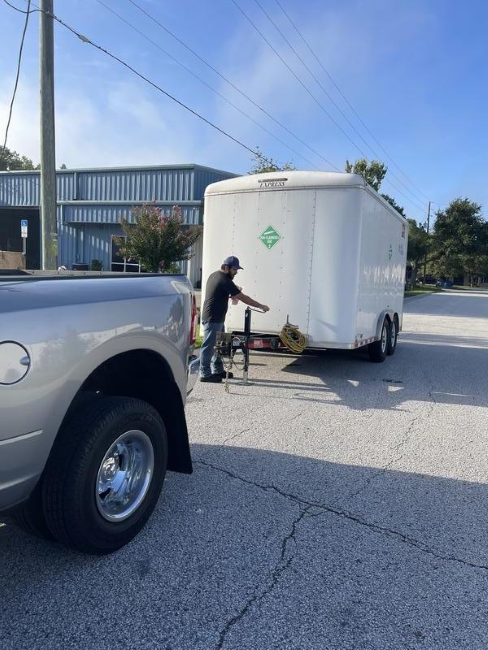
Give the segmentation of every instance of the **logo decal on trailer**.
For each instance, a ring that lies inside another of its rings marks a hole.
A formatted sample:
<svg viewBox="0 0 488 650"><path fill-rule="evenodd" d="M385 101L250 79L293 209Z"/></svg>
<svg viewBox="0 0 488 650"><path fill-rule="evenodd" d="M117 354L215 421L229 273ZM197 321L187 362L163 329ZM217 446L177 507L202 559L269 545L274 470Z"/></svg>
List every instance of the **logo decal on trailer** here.
<svg viewBox="0 0 488 650"><path fill-rule="evenodd" d="M280 241L281 237L279 233L270 225L260 236L259 238L269 251L275 245Z"/></svg>
<svg viewBox="0 0 488 650"><path fill-rule="evenodd" d="M258 184L259 182L260 189L266 189L271 188L284 187L286 182L288 181L288 178L278 178L276 179L258 179Z"/></svg>

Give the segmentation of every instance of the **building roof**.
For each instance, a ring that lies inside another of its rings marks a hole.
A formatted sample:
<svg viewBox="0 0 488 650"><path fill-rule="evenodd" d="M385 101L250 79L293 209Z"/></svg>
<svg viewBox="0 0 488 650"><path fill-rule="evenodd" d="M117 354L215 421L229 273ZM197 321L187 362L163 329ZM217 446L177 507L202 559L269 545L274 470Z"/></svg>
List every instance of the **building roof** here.
<svg viewBox="0 0 488 650"><path fill-rule="evenodd" d="M231 172L193 163L186 164L162 165L151 165L133 166L76 168L62 169L57 169L56 172L61 174L65 173L84 172L112 172L135 171L173 170L188 169L194 169L202 171L212 172L229 175L239 176ZM0 171L0 174L8 175L17 174L39 174L40 170L12 170L10 171Z"/></svg>

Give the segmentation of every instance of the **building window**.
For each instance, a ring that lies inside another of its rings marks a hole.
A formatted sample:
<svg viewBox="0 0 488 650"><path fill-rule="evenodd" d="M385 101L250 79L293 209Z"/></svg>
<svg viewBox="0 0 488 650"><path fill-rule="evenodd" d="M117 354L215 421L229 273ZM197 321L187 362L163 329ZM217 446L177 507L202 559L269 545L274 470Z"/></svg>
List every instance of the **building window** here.
<svg viewBox="0 0 488 650"><path fill-rule="evenodd" d="M122 237L118 237L112 236L111 245L111 271L122 272L141 273L141 267L137 260L132 259L129 261L121 255L120 250L121 247L118 241L126 238Z"/></svg>

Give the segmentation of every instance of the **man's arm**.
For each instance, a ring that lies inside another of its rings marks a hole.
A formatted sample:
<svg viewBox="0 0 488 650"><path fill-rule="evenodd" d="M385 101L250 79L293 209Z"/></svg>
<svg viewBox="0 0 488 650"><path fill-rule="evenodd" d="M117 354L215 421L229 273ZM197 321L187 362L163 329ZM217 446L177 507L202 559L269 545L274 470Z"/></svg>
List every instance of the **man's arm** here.
<svg viewBox="0 0 488 650"><path fill-rule="evenodd" d="M258 302L254 300L245 294L240 293L233 297L247 305L263 311L267 313L270 309L269 307Z"/></svg>

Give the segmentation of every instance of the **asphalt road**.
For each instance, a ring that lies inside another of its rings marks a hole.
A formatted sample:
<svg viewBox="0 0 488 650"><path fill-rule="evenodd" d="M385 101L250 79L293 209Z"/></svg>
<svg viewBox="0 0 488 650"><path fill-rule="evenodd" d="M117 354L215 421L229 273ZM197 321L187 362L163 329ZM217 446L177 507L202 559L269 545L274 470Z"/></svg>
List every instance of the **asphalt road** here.
<svg viewBox="0 0 488 650"><path fill-rule="evenodd" d="M488 639L488 294L445 293L408 301L402 338L396 355L381 366L372 364L359 354L325 354L319 357L253 356L252 387L233 383L230 395L220 386L198 385L187 407L196 470L192 476L169 475L158 509L144 532L128 547L108 558L85 557L29 537L7 524L0 529L0 647L4 650L59 648L208 649L396 650L400 649L487 650Z"/></svg>

